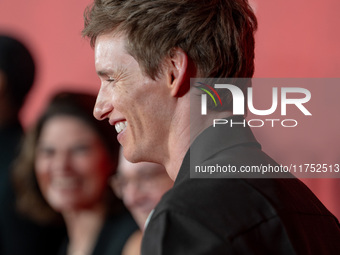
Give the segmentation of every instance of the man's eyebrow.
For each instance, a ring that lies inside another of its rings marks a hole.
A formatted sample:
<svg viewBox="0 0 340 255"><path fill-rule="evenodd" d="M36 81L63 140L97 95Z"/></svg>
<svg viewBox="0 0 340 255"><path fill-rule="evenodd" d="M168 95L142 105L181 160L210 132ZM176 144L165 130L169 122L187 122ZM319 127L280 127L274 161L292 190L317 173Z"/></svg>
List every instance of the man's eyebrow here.
<svg viewBox="0 0 340 255"><path fill-rule="evenodd" d="M118 73L120 69L120 67L110 67L108 68L104 68L97 71L97 75L100 76L111 76Z"/></svg>
<svg viewBox="0 0 340 255"><path fill-rule="evenodd" d="M126 68L120 65L117 65L117 66L105 68L105 67L96 71L96 72L99 77L108 76L117 76L121 74L122 73L126 72Z"/></svg>
<svg viewBox="0 0 340 255"><path fill-rule="evenodd" d="M108 75L108 71L103 70L99 70L98 72L97 70L97 75L100 76L107 76Z"/></svg>

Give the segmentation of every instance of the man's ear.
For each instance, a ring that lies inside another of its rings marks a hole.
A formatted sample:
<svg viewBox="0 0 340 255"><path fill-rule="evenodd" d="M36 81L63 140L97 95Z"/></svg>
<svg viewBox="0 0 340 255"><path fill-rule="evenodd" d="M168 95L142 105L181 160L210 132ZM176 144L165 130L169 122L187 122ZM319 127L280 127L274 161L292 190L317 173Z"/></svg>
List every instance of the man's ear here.
<svg viewBox="0 0 340 255"><path fill-rule="evenodd" d="M182 96L189 90L190 86L190 80L188 77L188 57L186 53L181 49L179 48L174 48L169 58L167 73L168 85L170 89L172 97L180 97Z"/></svg>

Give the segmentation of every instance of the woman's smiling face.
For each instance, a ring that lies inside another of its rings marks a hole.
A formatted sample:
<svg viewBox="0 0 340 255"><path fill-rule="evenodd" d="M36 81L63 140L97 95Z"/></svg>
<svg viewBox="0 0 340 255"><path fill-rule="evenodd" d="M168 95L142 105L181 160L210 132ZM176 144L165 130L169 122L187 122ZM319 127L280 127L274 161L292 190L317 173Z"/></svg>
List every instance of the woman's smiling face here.
<svg viewBox="0 0 340 255"><path fill-rule="evenodd" d="M100 201L107 187L107 181L112 169L108 152L97 133L83 121L76 117L65 115L59 115L47 120L42 128L38 143L36 150L35 165L35 170L39 186L43 195L49 204L57 211L61 212L69 210L74 210L91 207Z"/></svg>

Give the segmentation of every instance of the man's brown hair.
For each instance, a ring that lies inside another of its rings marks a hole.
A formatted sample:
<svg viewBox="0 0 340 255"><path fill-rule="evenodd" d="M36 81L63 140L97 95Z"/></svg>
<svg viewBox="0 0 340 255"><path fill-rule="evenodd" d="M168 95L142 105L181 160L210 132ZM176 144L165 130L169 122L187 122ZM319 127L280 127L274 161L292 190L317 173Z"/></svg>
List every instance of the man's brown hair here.
<svg viewBox="0 0 340 255"><path fill-rule="evenodd" d="M90 37L92 48L98 36L112 31L125 34L127 39L126 49L138 62L145 73L154 79L160 74L163 61L165 57L170 56L173 49L178 47L182 49L194 63L201 77L252 77L254 70L254 32L257 27L257 20L247 0L121 0L94 0L93 4L86 9L84 14L85 24L83 36Z"/></svg>

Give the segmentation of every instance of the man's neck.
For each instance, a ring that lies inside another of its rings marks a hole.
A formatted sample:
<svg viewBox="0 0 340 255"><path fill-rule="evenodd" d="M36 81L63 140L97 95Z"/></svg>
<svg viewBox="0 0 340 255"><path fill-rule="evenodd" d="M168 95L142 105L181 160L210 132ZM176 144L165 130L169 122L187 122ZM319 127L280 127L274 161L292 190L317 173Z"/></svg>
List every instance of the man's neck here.
<svg viewBox="0 0 340 255"><path fill-rule="evenodd" d="M193 113L193 111L190 111L190 105L187 104L180 106L181 111L177 114L175 119L178 120L171 126L174 127L171 131L169 146L169 157L167 161L162 163L166 169L168 174L173 181L175 181L181 166L184 158L191 145L196 138L207 128L213 124L213 120L216 119L227 118L233 114L230 112L208 112L208 115L203 116L199 113Z"/></svg>
<svg viewBox="0 0 340 255"><path fill-rule="evenodd" d="M165 162L162 162L166 169L168 174L173 181L175 181L181 165L185 155L190 146L190 102L183 99L179 104L172 120L169 134L168 151L168 156Z"/></svg>

